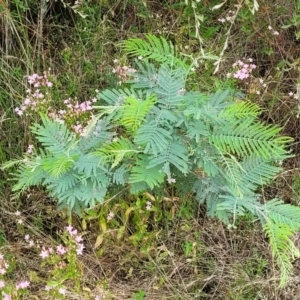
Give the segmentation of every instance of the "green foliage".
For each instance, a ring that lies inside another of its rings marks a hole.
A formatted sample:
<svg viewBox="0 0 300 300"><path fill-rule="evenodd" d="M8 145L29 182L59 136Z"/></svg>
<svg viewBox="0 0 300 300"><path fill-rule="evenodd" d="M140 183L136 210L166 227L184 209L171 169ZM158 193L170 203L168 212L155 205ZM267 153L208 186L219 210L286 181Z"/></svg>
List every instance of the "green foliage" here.
<svg viewBox="0 0 300 300"><path fill-rule="evenodd" d="M300 192L300 178L299 174L295 174L293 178L293 182L292 186L293 190L293 196L294 204L295 202L298 206L299 204L300 196L299 198Z"/></svg>
<svg viewBox="0 0 300 300"><path fill-rule="evenodd" d="M155 103L156 101L155 96L152 95L147 98L142 100L138 99L136 99L133 97L129 97L124 100L122 107L122 113L120 121L120 124L124 126L127 130L134 134L137 129L139 128L143 121L145 116L147 115L151 108Z"/></svg>
<svg viewBox="0 0 300 300"><path fill-rule="evenodd" d="M26 156L14 177L17 181L14 191L23 191L31 185L44 185L52 196L57 198L60 207L66 207L70 212L73 208L79 213L84 209L103 202L107 194L113 195L124 186L130 186L131 193L135 194L149 190L161 193L163 189L173 183L182 191L185 185L185 193L194 193L199 201L206 204L208 216L217 217L230 226L235 226L236 217L249 212L260 219L270 240L271 247L282 271L282 284L286 281L290 272L290 260L296 254L289 237L300 225L300 208L284 204L276 199L262 205L256 192L262 185L269 183L281 169L275 164L290 155L286 148L291 138L279 136L280 127L266 124L258 120L259 109L256 105L243 102L233 90L218 90L211 95L189 90L186 85L189 69L170 42L148 34L147 40L133 39L123 43L125 49L128 53L144 57L143 61L136 61L136 71L127 83L131 88L105 90L99 93L98 97L102 102L103 106L96 106L100 112L86 130L83 136L78 137L69 131L65 125L50 121L46 116L42 117L42 125L36 124L31 128L44 150L32 156Z"/></svg>
<svg viewBox="0 0 300 300"><path fill-rule="evenodd" d="M227 150L240 156L245 156L255 154L259 157L269 158L274 157L282 158L286 153L282 146L288 143L291 139L287 137L276 137L276 134L281 130L275 126L271 125L268 126L251 118L245 118L242 123L241 120L228 120L225 127L221 125L216 127L214 131L210 136L210 141L223 152Z"/></svg>
<svg viewBox="0 0 300 300"><path fill-rule="evenodd" d="M182 60L178 59L178 52L172 43L163 38L158 38L151 34L146 34L147 43L142 39L135 38L122 42L121 44L125 51L129 54L136 56L141 56L146 59L153 59L158 62L167 64L172 65L177 64L184 65Z"/></svg>
<svg viewBox="0 0 300 300"><path fill-rule="evenodd" d="M133 294L134 300L141 300L145 299L146 292L142 290L139 290L139 291Z"/></svg>
<svg viewBox="0 0 300 300"><path fill-rule="evenodd" d="M156 199L150 194L146 194L133 197L126 197L126 201L120 201L118 199L108 202L103 205L91 210L87 210L83 216L85 224L96 220L95 226L99 226L97 239L94 246L97 250L98 256L108 252L117 251L114 246L118 245L120 250L126 244L129 248L134 246L135 251L137 248L141 250L140 254L143 256L151 251L159 251L156 247L157 241L162 227L162 221L167 218L170 219L169 215L174 211L175 207L166 208L162 199ZM135 256L139 253L134 251L127 256ZM117 234L110 234L115 231ZM131 264L129 268L133 266Z"/></svg>
<svg viewBox="0 0 300 300"><path fill-rule="evenodd" d="M283 286L287 283L288 279L292 273L292 266L291 259L295 258L300 257L300 252L295 246L291 239L295 232L292 229L288 224L281 223L270 223L265 224L264 229L269 238L272 249L272 255L276 260L280 268L281 272L281 276L280 285Z"/></svg>

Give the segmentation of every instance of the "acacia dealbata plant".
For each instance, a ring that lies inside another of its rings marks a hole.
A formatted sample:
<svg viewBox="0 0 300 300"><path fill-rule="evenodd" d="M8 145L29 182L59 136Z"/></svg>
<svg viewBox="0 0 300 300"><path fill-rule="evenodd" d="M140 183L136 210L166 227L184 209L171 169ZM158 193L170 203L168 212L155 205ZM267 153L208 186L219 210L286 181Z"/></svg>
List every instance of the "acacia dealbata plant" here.
<svg viewBox="0 0 300 300"><path fill-rule="evenodd" d="M188 79L193 65L188 63L171 43L163 38L147 35L145 39L131 39L122 43L122 47L129 55L137 57L142 56L143 60L134 60L136 72L129 74L131 79L121 88L106 89L99 93L97 106L94 107L98 113L87 128L83 136L78 136L65 126L42 116L42 124L35 123L31 129L42 147L33 155L25 155L24 159L6 163L6 168L18 162L19 166L14 178L17 182L12 189L19 194L31 186L43 185L50 195L58 201L58 207L81 213L84 209L92 207L127 187L133 195L150 190L155 194L162 194L164 189L172 181L178 196L195 195L196 199L206 206L208 216L217 218L232 227L237 217L249 212L260 221L269 239L273 255L281 270L281 286L286 283L292 271L292 259L300 254L291 240L292 235L300 228L300 208L284 203L279 198L263 202L258 192L261 186L269 184L281 170L278 163L288 157L290 153L287 148L292 138L279 135L280 130L279 126L266 124L259 120L260 109L256 104L241 100L238 93L230 89L216 90L212 95L188 89Z"/></svg>

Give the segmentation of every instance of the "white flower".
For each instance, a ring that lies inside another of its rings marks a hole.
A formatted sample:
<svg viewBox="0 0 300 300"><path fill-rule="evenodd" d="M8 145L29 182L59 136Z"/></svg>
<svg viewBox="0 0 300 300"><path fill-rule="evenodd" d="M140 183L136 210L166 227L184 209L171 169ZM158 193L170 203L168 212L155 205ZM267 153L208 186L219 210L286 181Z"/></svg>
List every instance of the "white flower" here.
<svg viewBox="0 0 300 300"><path fill-rule="evenodd" d="M114 215L114 213L112 212L110 212L107 217L107 221L109 221L113 219Z"/></svg>
<svg viewBox="0 0 300 300"><path fill-rule="evenodd" d="M151 210L152 204L150 201L147 201L146 204L146 210Z"/></svg>
<svg viewBox="0 0 300 300"><path fill-rule="evenodd" d="M167 180L169 184L174 183L176 183L176 179L174 178L168 178Z"/></svg>

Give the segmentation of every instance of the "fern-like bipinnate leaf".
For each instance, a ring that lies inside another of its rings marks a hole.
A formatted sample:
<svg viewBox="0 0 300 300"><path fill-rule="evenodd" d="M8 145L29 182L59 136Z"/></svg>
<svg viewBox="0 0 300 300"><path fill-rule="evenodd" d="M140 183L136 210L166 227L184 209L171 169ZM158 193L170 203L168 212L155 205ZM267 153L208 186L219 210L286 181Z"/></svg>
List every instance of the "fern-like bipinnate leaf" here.
<svg viewBox="0 0 300 300"><path fill-rule="evenodd" d="M220 117L223 118L231 120L236 119L243 119L252 117L253 118L257 118L260 113L261 113L261 109L257 104L245 101L239 101L235 103L234 103L226 108L221 112Z"/></svg>
<svg viewBox="0 0 300 300"><path fill-rule="evenodd" d="M265 209L263 213L267 216L267 218L278 224L284 224L288 225L291 229L295 231L299 229L300 229L300 207L284 203L282 200L278 199L275 198L265 203L264 206Z"/></svg>
<svg viewBox="0 0 300 300"><path fill-rule="evenodd" d="M240 174L240 179L242 183L242 187L244 193L248 193L255 192L259 186L263 186L267 184L272 181L275 177L281 170L282 168L276 166L269 161L255 155L249 157L245 157L241 164L243 170Z"/></svg>
<svg viewBox="0 0 300 300"><path fill-rule="evenodd" d="M37 186L41 184L47 175L40 163L34 165L30 163L29 165L22 165L20 166L15 174L14 179L18 182L13 186L12 191L17 192L17 196L18 195L23 192L27 189L32 186Z"/></svg>
<svg viewBox="0 0 300 300"><path fill-rule="evenodd" d="M111 140L112 140L115 134L111 131L115 128L114 127L113 125L109 124L109 121L101 119L100 120L98 119L86 130L84 134L81 138L78 143L79 152L81 153L85 153L88 151L92 151L106 143Z"/></svg>
<svg viewBox="0 0 300 300"><path fill-rule="evenodd" d="M116 169L113 169L115 170L109 172L109 175L112 175L112 181L114 184L121 185L125 185L128 181L130 165L128 164L123 164L123 165Z"/></svg>
<svg viewBox="0 0 300 300"><path fill-rule="evenodd" d="M168 142L172 139L170 132L171 131L168 131L163 128L157 127L155 122L151 122L150 124L142 124L140 128L137 130L136 135L134 140L136 144L137 144L144 147L144 152L145 154L150 153L155 155L156 156L159 152L163 152L167 147L168 146Z"/></svg>
<svg viewBox="0 0 300 300"><path fill-rule="evenodd" d="M73 170L71 170L57 178L56 178L48 176L44 179L43 183L52 196L59 199L59 195L76 186L80 183L79 178L74 174Z"/></svg>
<svg viewBox="0 0 300 300"><path fill-rule="evenodd" d="M150 160L147 169L151 169L158 166L162 169L165 164L170 164L174 166L180 171L184 174L188 174L188 166L187 151L183 144L176 141L169 141L167 146L159 155L155 156L150 156Z"/></svg>
<svg viewBox="0 0 300 300"><path fill-rule="evenodd" d="M94 152L94 155L103 159L103 161L110 164L110 168L112 169L119 165L124 158L129 158L141 152L141 151L136 149L135 145L127 138L120 138L120 139L111 143L107 144L103 147Z"/></svg>
<svg viewBox="0 0 300 300"><path fill-rule="evenodd" d="M141 155L137 162L135 166L133 166L130 177L129 178L129 183L134 184L143 182L147 184L148 188L145 189L152 189L160 184L164 181L165 174L161 171L161 166L155 166L150 168L149 165L149 161L147 157L143 155Z"/></svg>
<svg viewBox="0 0 300 300"><path fill-rule="evenodd" d="M98 94L98 98L102 101L102 100L106 102L109 106L120 106L126 98L131 97L138 98L142 98L144 94L141 90L136 90L132 88L128 89L129 88L125 88L123 89L106 89Z"/></svg>
<svg viewBox="0 0 300 300"><path fill-rule="evenodd" d="M144 100L137 99L133 97L127 97L124 101L124 103L122 107L122 115L119 122L122 125L131 133L135 133L142 123L145 117L149 112L153 105L155 104L156 100L156 96L152 95L150 95Z"/></svg>
<svg viewBox="0 0 300 300"><path fill-rule="evenodd" d="M71 169L75 162L74 159L77 159L78 155L73 156L65 155L62 154L55 157L48 157L43 159L42 164L44 170L48 172L50 176L52 176L55 178L57 178Z"/></svg>
<svg viewBox="0 0 300 300"><path fill-rule="evenodd" d="M102 169L99 168L100 162L99 158L96 157L90 153L86 153L88 154L81 154L74 166L74 169L78 171L79 174L84 174L88 176L94 175L95 176L100 172L102 172Z"/></svg>
<svg viewBox="0 0 300 300"><path fill-rule="evenodd" d="M288 156L288 152L285 148L288 143L292 141L292 138L281 136L276 136L281 129L279 127L271 125L266 125L261 122L255 121L251 117L240 122L240 120L231 122L229 121L221 126L215 126L215 127L212 133L209 137L210 142L223 152L226 153L233 153L239 156L249 156L254 154L265 159L270 159L283 158Z"/></svg>
<svg viewBox="0 0 300 300"><path fill-rule="evenodd" d="M182 103L184 99L185 89L185 75L183 70L177 69L173 70L165 66L159 68L157 75L157 85L153 87L153 90L157 96L157 100L159 108L165 108L170 110L173 109L178 109L178 106Z"/></svg>
<svg viewBox="0 0 300 300"><path fill-rule="evenodd" d="M197 144L199 143L201 138L209 135L209 133L206 123L201 120L195 120L192 124L188 124L191 122L188 122L187 131L188 135L191 139L195 139L195 140Z"/></svg>
<svg viewBox="0 0 300 300"><path fill-rule="evenodd" d="M34 133L36 137L47 150L54 155L59 155L63 153L69 152L74 145L76 139L76 135L68 130L67 126L59 123L55 121L51 121L47 116L41 116L43 125L35 124L31 127L32 132Z"/></svg>
<svg viewBox="0 0 300 300"><path fill-rule="evenodd" d="M246 195L250 195L256 191L258 187L262 186L270 182L279 172L282 168L272 165L262 158L254 155L245 158L242 162L238 162L234 156L230 155L230 159L226 156L222 155L220 156L223 157L224 171L220 170L224 177L228 182L228 183L236 192L238 196Z"/></svg>
<svg viewBox="0 0 300 300"><path fill-rule="evenodd" d="M281 223L267 222L264 226L264 230L268 236L272 252L272 255L278 264L281 272L280 277L280 285L281 287L285 286L289 279L292 273L293 268L292 264L292 260L300 257L299 250L295 246L291 239L291 238L295 232L293 230L289 225L285 223Z"/></svg>
<svg viewBox="0 0 300 300"><path fill-rule="evenodd" d="M228 185L229 190L232 190L238 197L242 197L243 195L243 183L241 180L241 176L240 176L242 172L245 172L242 167L240 163L235 157L231 155L228 157L224 156L221 152L220 154L223 164L222 168L224 173L223 172L224 177L227 181L229 186Z"/></svg>
<svg viewBox="0 0 300 300"><path fill-rule="evenodd" d="M171 42L168 42L164 37L158 38L151 34L147 34L145 40L138 38L134 38L124 41L121 45L128 54L136 56L136 57L141 56L145 59L152 59L157 62L167 64L172 66L175 65L183 66L187 67L183 61L178 58L178 53L176 49Z"/></svg>

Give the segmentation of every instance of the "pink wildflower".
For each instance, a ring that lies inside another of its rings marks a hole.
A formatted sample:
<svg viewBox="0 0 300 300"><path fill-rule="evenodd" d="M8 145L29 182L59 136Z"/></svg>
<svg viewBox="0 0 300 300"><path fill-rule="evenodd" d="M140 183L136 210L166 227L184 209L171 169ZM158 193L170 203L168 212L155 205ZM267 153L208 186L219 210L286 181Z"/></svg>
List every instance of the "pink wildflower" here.
<svg viewBox="0 0 300 300"><path fill-rule="evenodd" d="M0 268L0 274L3 275L6 273L6 269L1 267Z"/></svg>
<svg viewBox="0 0 300 300"><path fill-rule="evenodd" d="M83 240L81 236L76 236L75 241L78 243L82 242Z"/></svg>
<svg viewBox="0 0 300 300"><path fill-rule="evenodd" d="M69 234L72 236L76 236L78 233L77 229L75 229Z"/></svg>
<svg viewBox="0 0 300 300"><path fill-rule="evenodd" d="M49 255L49 251L44 248L46 247L43 247L41 252L40 252L39 256L43 258L41 259L44 259L48 257Z"/></svg>
<svg viewBox="0 0 300 300"><path fill-rule="evenodd" d="M3 292L2 291L3 300L12 300L11 296L10 295Z"/></svg>
<svg viewBox="0 0 300 300"><path fill-rule="evenodd" d="M69 225L64 229L68 230L66 231L71 235L72 230L73 232L73 227L70 225Z"/></svg>
<svg viewBox="0 0 300 300"><path fill-rule="evenodd" d="M5 282L2 280L0 280L0 289L1 289L5 286Z"/></svg>
<svg viewBox="0 0 300 300"><path fill-rule="evenodd" d="M28 76L28 83L31 84L35 83L36 79L38 79L39 75L38 77L38 74L34 74L30 76Z"/></svg>
<svg viewBox="0 0 300 300"><path fill-rule="evenodd" d="M59 245L59 247L58 245L56 249L58 254L62 255L66 253L67 251L67 249L61 245Z"/></svg>
<svg viewBox="0 0 300 300"><path fill-rule="evenodd" d="M66 293L66 289L64 288L59 288L58 292L62 295L65 295Z"/></svg>
<svg viewBox="0 0 300 300"><path fill-rule="evenodd" d="M23 289L27 288L30 284L30 282L28 281L22 281L17 284L16 285L16 290Z"/></svg>
<svg viewBox="0 0 300 300"><path fill-rule="evenodd" d="M85 248L83 244L79 244L76 250L77 255L82 255L83 253L84 248Z"/></svg>

